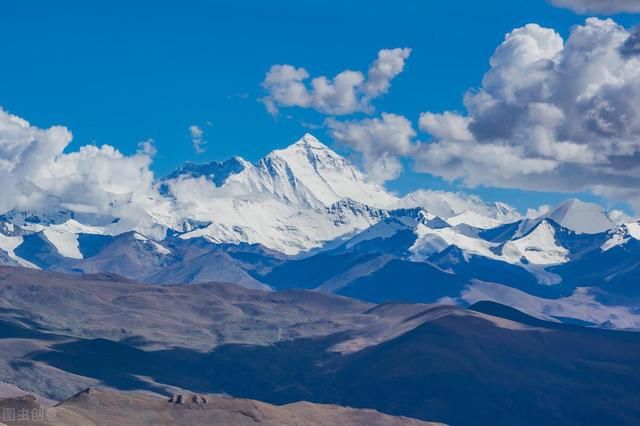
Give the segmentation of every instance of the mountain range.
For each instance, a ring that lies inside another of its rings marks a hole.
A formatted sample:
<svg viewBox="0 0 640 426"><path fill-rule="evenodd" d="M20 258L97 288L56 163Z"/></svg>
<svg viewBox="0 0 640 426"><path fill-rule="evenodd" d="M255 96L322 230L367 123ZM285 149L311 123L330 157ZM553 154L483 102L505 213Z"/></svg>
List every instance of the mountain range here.
<svg viewBox="0 0 640 426"><path fill-rule="evenodd" d="M162 284L226 282L253 289L274 290L300 288L338 294L376 303L391 301L438 303L468 306L485 299L511 306L535 317L554 322L577 322L595 327L640 329L638 306L640 269L640 221L618 224L598 205L570 199L536 217L524 217L506 203L490 203L425 189L399 197L371 181L351 163L309 134L288 147L271 153L254 164L239 157L203 165L187 163L156 183L165 201L173 207L170 214L148 211L152 223L131 224L116 217L82 214L64 208L53 211L10 211L0 217L0 264L78 274L113 273L129 279Z"/></svg>

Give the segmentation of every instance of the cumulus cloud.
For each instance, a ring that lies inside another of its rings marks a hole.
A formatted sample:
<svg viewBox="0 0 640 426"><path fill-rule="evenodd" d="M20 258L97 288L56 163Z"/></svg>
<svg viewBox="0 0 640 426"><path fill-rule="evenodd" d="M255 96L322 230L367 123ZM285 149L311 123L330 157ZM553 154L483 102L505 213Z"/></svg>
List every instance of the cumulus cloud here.
<svg viewBox="0 0 640 426"><path fill-rule="evenodd" d="M105 216L121 219L123 226L142 227L146 223L156 222L149 215L163 205L155 187L153 174L149 169L155 149L151 140L140 143L138 153L126 156L110 145L97 146L87 145L74 152L64 153L72 138L72 133L66 128L58 125L44 130L33 126L25 120L0 109L0 180L3 184L3 190L0 194L0 214L13 210L35 212L65 209L79 215Z"/></svg>
<svg viewBox="0 0 640 426"><path fill-rule="evenodd" d="M424 113L420 120L420 129L432 135L430 143L421 143L415 154L415 169L473 186L482 185L530 190L575 192L588 191L614 199L627 201L640 209L640 56L633 54L636 34L609 20L589 18L584 25L575 27L566 42L555 31L531 24L510 32L490 60L490 69L484 76L481 88L468 92L464 99L466 114L447 112L442 114Z"/></svg>
<svg viewBox="0 0 640 426"><path fill-rule="evenodd" d="M206 151L205 146L207 142L204 139L204 131L200 126L196 125L190 125L189 128L189 132L193 148L196 154L201 154Z"/></svg>
<svg viewBox="0 0 640 426"><path fill-rule="evenodd" d="M419 120L419 129L426 132L437 138L447 137L459 141L470 141L474 138L469 130L470 119L451 112L446 112L442 114L435 114L428 112L421 114Z"/></svg>
<svg viewBox="0 0 640 426"><path fill-rule="evenodd" d="M410 48L380 49L377 59L371 64L366 76L361 71L344 70L332 78L323 76L312 78L309 83L310 73L304 68L286 64L272 66L261 84L268 94L261 99L269 113L277 115L281 107L294 107L309 108L325 114L334 115L343 115L358 112L370 112L374 109L371 105L372 100L386 93L390 89L391 80L403 71L405 63L411 52Z"/></svg>
<svg viewBox="0 0 640 426"><path fill-rule="evenodd" d="M640 12L640 3L636 0L550 0L550 3L558 7L566 8L582 14L593 13L613 14L618 13L631 13Z"/></svg>
<svg viewBox="0 0 640 426"><path fill-rule="evenodd" d="M402 172L402 165L398 157L406 155L413 149L412 141L416 134L410 121L403 116L387 113L382 113L381 118L371 118L342 122L332 119L327 120L327 124L334 139L356 151L362 155L363 163L366 173L375 181L381 183L397 177Z"/></svg>

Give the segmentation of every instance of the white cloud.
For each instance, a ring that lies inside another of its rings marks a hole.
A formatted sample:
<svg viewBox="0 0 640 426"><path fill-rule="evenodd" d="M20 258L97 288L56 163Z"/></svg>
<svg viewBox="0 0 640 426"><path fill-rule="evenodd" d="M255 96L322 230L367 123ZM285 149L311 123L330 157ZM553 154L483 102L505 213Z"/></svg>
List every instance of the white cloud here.
<svg viewBox="0 0 640 426"><path fill-rule="evenodd" d="M406 155L413 149L412 141L416 134L410 121L404 117L396 114L382 113L381 118L374 118L342 122L332 119L327 120L327 124L334 139L356 151L362 155L365 170L370 178L379 183L395 178L402 172L402 165L397 157Z"/></svg>
<svg viewBox="0 0 640 426"><path fill-rule="evenodd" d="M204 139L204 132L202 128L197 125L189 125L189 131L193 148L196 154L201 154L206 151L205 146L207 142Z"/></svg>
<svg viewBox="0 0 640 426"><path fill-rule="evenodd" d="M25 120L0 109L0 180L3 184L3 190L0 194L0 212L4 213L13 210L36 212L67 209L79 214L103 217L119 218L124 226L143 227L156 221L149 215L162 209L163 203L154 185L153 173L149 169L155 150L151 141L142 142L137 153L127 156L107 144L102 146L87 145L74 152L64 153L72 138L71 132L63 126L55 126L48 129L41 129L33 126Z"/></svg>
<svg viewBox="0 0 640 426"><path fill-rule="evenodd" d="M470 141L474 138L468 128L470 119L451 112L446 112L442 114L435 114L427 112L421 114L419 120L419 126L420 130L430 133L434 138L441 138L445 137L460 141Z"/></svg>
<svg viewBox="0 0 640 426"><path fill-rule="evenodd" d="M146 140L139 142L138 147L138 152L146 155L150 157L154 157L157 152L157 150L155 146L155 141L151 138L146 139Z"/></svg>
<svg viewBox="0 0 640 426"><path fill-rule="evenodd" d="M537 208L531 208L527 209L526 216L526 218L533 219L543 216L551 210L551 206L546 204L542 205Z"/></svg>
<svg viewBox="0 0 640 426"><path fill-rule="evenodd" d="M510 32L491 58L491 69L485 74L481 89L468 92L464 99L467 115L448 112L443 114L423 113L420 120L420 128L432 135L433 141L419 145L416 154L416 169L472 186L482 185L517 188L528 190L578 192L587 191L628 202L640 209L640 56L633 53L636 35L612 21L589 18L585 25L574 27L566 43L555 31L531 24Z"/></svg>
<svg viewBox="0 0 640 426"><path fill-rule="evenodd" d="M625 223L631 222L634 219L625 212L620 210L615 209L608 212L608 214L609 218L615 223L619 225Z"/></svg>
<svg viewBox="0 0 640 426"><path fill-rule="evenodd" d="M581 14L594 13L614 14L623 12L630 13L640 12L640 2L637 0L550 0L551 4L555 5L555 6L569 9Z"/></svg>
<svg viewBox="0 0 640 426"><path fill-rule="evenodd" d="M267 73L262 85L267 92L266 96L261 99L270 114L277 115L280 107L293 107L310 108L322 113L332 115L343 115L358 112L372 112L371 101L387 92L390 86L391 80L403 71L405 63L411 52L410 48L380 49L377 58L370 67L366 76L362 72L348 70L340 72L332 78L323 76L314 78L307 84L310 74L305 68L297 68L289 64L273 65Z"/></svg>
<svg viewBox="0 0 640 426"><path fill-rule="evenodd" d="M362 89L365 96L365 101L378 97L388 92L391 80L403 71L406 61L411 53L411 49L407 48L396 48L394 49L383 49L378 52L378 57L369 68L366 81Z"/></svg>

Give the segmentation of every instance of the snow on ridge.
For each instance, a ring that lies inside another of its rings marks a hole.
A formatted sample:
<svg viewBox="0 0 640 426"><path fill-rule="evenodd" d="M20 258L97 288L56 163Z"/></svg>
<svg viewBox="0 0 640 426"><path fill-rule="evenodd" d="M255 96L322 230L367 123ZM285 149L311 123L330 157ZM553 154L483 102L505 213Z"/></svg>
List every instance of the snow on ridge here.
<svg viewBox="0 0 640 426"><path fill-rule="evenodd" d="M440 252L450 246L453 245L468 253L498 260L504 260L491 250L498 245L479 238L465 235L450 227L446 228L431 228L421 224L417 228L416 232L418 236L417 240L409 250L412 253L411 260L416 261L425 261L432 255Z"/></svg>
<svg viewBox="0 0 640 426"><path fill-rule="evenodd" d="M351 248L361 243L377 239L387 239L392 237L403 231L411 231L417 235L418 226L429 226L429 222L437 217L421 209L402 209L398 210L393 210L389 212L385 212L386 217L356 235L345 243L345 248Z"/></svg>
<svg viewBox="0 0 640 426"><path fill-rule="evenodd" d="M616 226L607 213L601 206L593 203L587 203L574 198L566 200L552 208L547 212L535 218L523 219L515 236L517 238L526 235L540 223L546 220L550 220L567 229L575 232L579 234L598 234L613 230Z"/></svg>
<svg viewBox="0 0 640 426"><path fill-rule="evenodd" d="M161 255L169 255L172 253L169 249L158 243L137 232L132 233L134 239L142 242L149 245L155 252Z"/></svg>
<svg viewBox="0 0 640 426"><path fill-rule="evenodd" d="M177 205L185 205L186 214L191 213L193 219L210 225L183 234L181 238L203 237L214 243L259 243L269 248L288 254L295 254L321 246L324 242L365 229L383 218L382 209L398 199L370 180L349 162L312 136L308 134L287 148L273 151L254 165L248 165L240 172L230 175L219 188L201 179L192 179L188 186L184 179L164 182L176 200Z"/></svg>
<svg viewBox="0 0 640 426"><path fill-rule="evenodd" d="M624 225L627 229L629 233L630 236L637 240L640 240L640 221L635 221L637 222L631 222Z"/></svg>
<svg viewBox="0 0 640 426"><path fill-rule="evenodd" d="M504 223L497 219L493 219L482 215L477 213L470 210L464 212L445 220L453 226L464 224L480 229L490 229L495 228L502 225Z"/></svg>
<svg viewBox="0 0 640 426"><path fill-rule="evenodd" d="M82 259L83 256L79 248L79 243L77 234L70 232L64 232L64 231L51 228L47 228L42 231L47 240L55 247L59 254L65 257L75 259Z"/></svg>
<svg viewBox="0 0 640 426"><path fill-rule="evenodd" d="M79 247L78 234L90 234L103 235L109 233L104 227L91 226L83 224L74 219L70 219L62 223L51 225L41 230L46 239L55 247L59 254L65 257L75 259L84 259Z"/></svg>
<svg viewBox="0 0 640 426"><path fill-rule="evenodd" d="M492 203L488 203L484 201L477 196L473 195L435 190L421 189L405 195L394 204L393 208L411 208L420 207L446 220L469 211L488 218L497 220L501 224L512 223L522 219L520 213L513 207L501 202Z"/></svg>
<svg viewBox="0 0 640 426"><path fill-rule="evenodd" d="M527 234L519 238L512 240L506 242L502 249L502 254L504 258L513 263L521 262L524 258L527 264L540 265L552 265L561 264L567 262L570 254L567 249L556 242L555 233L555 229L548 220L543 220L532 230Z"/></svg>
<svg viewBox="0 0 640 426"><path fill-rule="evenodd" d="M273 151L257 164L259 168L267 167L270 162L283 162L289 179L293 179L302 186L304 190L327 207L343 198L351 199L375 207L387 207L397 201L396 197L390 194L381 186L369 181L367 177L349 162L311 135L306 133L303 138L285 149Z"/></svg>
<svg viewBox="0 0 640 426"><path fill-rule="evenodd" d="M539 220L546 218L551 219L566 228L579 233L591 234L595 234L608 231L615 228L615 224L601 207L596 204L583 202L575 198L564 201L550 211L539 218Z"/></svg>
<svg viewBox="0 0 640 426"><path fill-rule="evenodd" d="M620 225L619 227L609 233L610 237L601 247L601 251L607 251L617 246L620 246L625 244L632 239L640 240L640 221L632 222Z"/></svg>
<svg viewBox="0 0 640 426"><path fill-rule="evenodd" d="M219 201L216 212L219 220L214 221L208 226L180 235L182 239L202 237L213 243L253 244L257 243L285 254L294 255L320 247L327 242L368 228L388 215L386 211L347 199L341 200L327 207L321 208L301 208L283 203L276 199L267 199L259 201L245 201L234 203Z"/></svg>
<svg viewBox="0 0 640 426"><path fill-rule="evenodd" d="M28 261L17 256L14 251L22 244L24 240L22 236L7 236L0 232L0 249L6 252L9 258L12 259L22 266L31 268L35 269L39 269L37 266Z"/></svg>

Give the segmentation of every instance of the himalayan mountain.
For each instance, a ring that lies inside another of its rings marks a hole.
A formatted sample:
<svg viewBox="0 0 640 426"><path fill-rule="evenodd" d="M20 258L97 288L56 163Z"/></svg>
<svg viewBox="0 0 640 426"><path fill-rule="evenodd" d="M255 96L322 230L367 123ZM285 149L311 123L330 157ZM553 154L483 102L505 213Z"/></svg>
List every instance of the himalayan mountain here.
<svg viewBox="0 0 640 426"><path fill-rule="evenodd" d="M206 164L187 163L156 184L164 200L171 204L187 182L205 188L207 197L196 199L188 213L160 217L149 211L154 223L132 224L113 217L79 215L70 210L40 211L9 211L0 217L0 264L76 274L110 273L141 282L169 284L225 282L252 289L275 290L304 289L336 294L375 303L391 301L450 304L466 307L485 300L507 305L545 321L577 324L601 328L640 329L640 222L615 223L602 207L571 198L536 218L524 217L505 203L464 202L433 191L418 191L399 197L378 186L352 164L309 134L285 149L274 151L254 164L238 157Z"/></svg>

